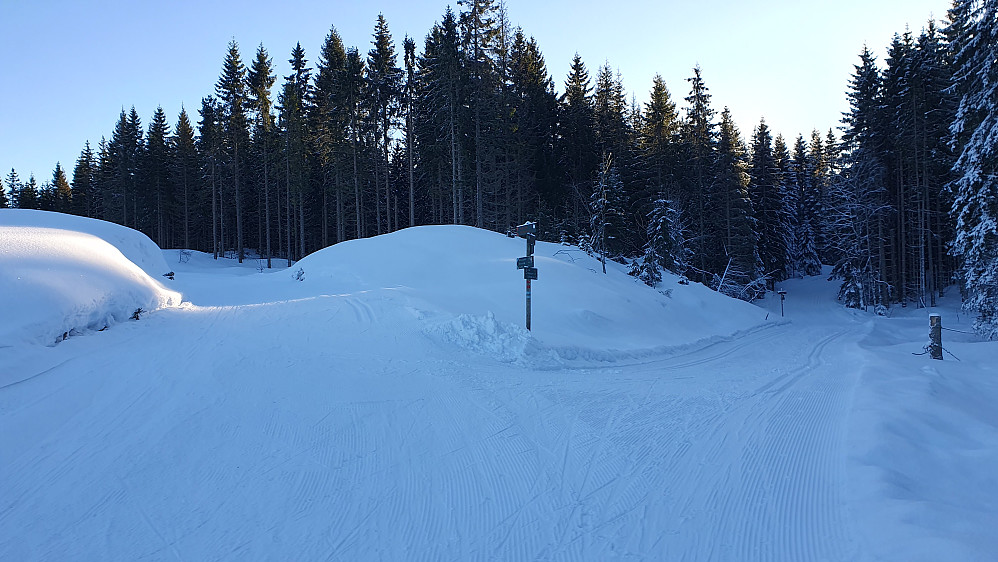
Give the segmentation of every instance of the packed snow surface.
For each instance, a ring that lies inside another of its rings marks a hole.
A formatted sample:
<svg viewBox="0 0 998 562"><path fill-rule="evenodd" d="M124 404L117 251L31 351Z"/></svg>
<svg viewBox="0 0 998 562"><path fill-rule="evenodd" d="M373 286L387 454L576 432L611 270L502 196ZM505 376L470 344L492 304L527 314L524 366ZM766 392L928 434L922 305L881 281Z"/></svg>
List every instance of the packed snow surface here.
<svg viewBox="0 0 998 562"><path fill-rule="evenodd" d="M218 259L196 252L165 250L160 255L177 279L161 283L186 301L100 332L83 331L59 343L18 339L0 346L0 560L114 559L541 560L986 560L998 551L998 424L997 346L960 332L945 331L946 361L932 361L922 354L928 325L926 309L900 310L888 319L843 309L834 302L835 284L818 278L786 282L785 318L776 297L752 306L670 278L651 290L611 263L605 276L596 260L571 247L537 243L532 332L523 327L525 283L515 265L524 241L464 227L422 227L330 247L295 263ZM66 290L81 261L61 239L121 247L78 219L46 216L46 224L3 222L3 272L41 259ZM4 325L32 326L40 312L9 304L31 298L33 287L3 285ZM954 289L940 304L945 328L967 331ZM91 266L117 272L117 262L94 260ZM7 255L32 239L36 250Z"/></svg>

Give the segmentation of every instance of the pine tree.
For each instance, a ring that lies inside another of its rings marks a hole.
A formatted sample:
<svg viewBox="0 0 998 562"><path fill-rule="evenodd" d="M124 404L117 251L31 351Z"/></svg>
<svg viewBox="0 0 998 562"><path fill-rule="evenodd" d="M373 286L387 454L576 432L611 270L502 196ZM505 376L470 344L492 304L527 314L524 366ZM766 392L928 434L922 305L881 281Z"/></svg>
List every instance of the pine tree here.
<svg viewBox="0 0 998 562"><path fill-rule="evenodd" d="M814 214L814 192L812 162L808 148L802 135L799 135L794 146L790 180L787 185L793 192L794 231L792 249L793 274L797 276L812 276L821 274L821 262L818 254L815 234L817 218Z"/></svg>
<svg viewBox="0 0 998 562"><path fill-rule="evenodd" d="M216 100L210 96L202 99L202 106L200 110L199 135L198 144L204 167L203 175L211 190L211 229L212 249L214 260L224 253L223 238L221 230L220 209L220 188L221 184L220 173L222 158L223 143L221 127L221 111Z"/></svg>
<svg viewBox="0 0 998 562"><path fill-rule="evenodd" d="M54 197L54 204L52 210L62 213L69 213L72 208L72 193L70 184L64 170L57 161L53 174L51 185Z"/></svg>
<svg viewBox="0 0 998 562"><path fill-rule="evenodd" d="M749 191L755 215L758 238L758 249L768 289L773 290L776 282L785 279L787 267L787 252L783 218L784 210L784 196L782 186L782 174L773 145L773 139L766 124L763 119L757 127L753 136Z"/></svg>
<svg viewBox="0 0 998 562"><path fill-rule="evenodd" d="M561 164L565 171L565 180L570 191L570 222L573 236L580 236L598 164L598 157L595 150L595 115L591 97L592 90L588 72L580 56L576 53L573 60L560 102L561 111L559 135L561 140Z"/></svg>
<svg viewBox="0 0 998 562"><path fill-rule="evenodd" d="M561 206L567 195L561 189L554 146L557 128L558 108L553 81L547 71L544 59L534 38L528 38L518 28L515 33L510 56L509 84L507 90L509 102L509 137L504 146L512 182L505 201L498 202L506 209L503 217L506 224L522 224L541 206L550 210Z"/></svg>
<svg viewBox="0 0 998 562"><path fill-rule="evenodd" d="M40 209L39 192L38 185L32 173L27 181L20 184L17 194L16 208L23 209Z"/></svg>
<svg viewBox="0 0 998 562"><path fill-rule="evenodd" d="M590 202L590 233L588 245L599 256L604 274L606 273L606 260L608 255L612 260L620 256L620 238L623 233L622 206L625 199L624 187L619 174L614 164L612 156L607 156L601 169L600 176Z"/></svg>
<svg viewBox="0 0 998 562"><path fill-rule="evenodd" d="M382 157L374 167L376 187L375 193L377 233L393 231L390 192L389 172L390 132L398 115L399 105L401 71L397 66L394 45L386 22L382 14L379 14L374 33L373 47L368 53L366 69L366 78L370 108L370 117L376 130L375 141L378 151ZM379 193L382 184L384 188L384 228L382 224L381 197Z"/></svg>
<svg viewBox="0 0 998 562"><path fill-rule="evenodd" d="M135 199L138 188L141 155L144 149L144 142L141 121L134 107L127 113L122 109L110 139L107 144L107 156L105 178L101 185L104 190L104 218L118 221L125 226L136 226L136 217L137 203Z"/></svg>
<svg viewBox="0 0 998 562"><path fill-rule="evenodd" d="M16 171L12 168L10 172L6 177L6 183L9 194L8 206L11 208L22 208L20 205L20 194L22 187L22 183Z"/></svg>
<svg viewBox="0 0 998 562"><path fill-rule="evenodd" d="M246 152L249 142L248 120L246 112L248 101L246 75L247 70L242 62L237 43L232 39L228 45L226 57L223 62L222 72L216 84L216 94L220 102L222 128L226 149L226 155L230 169L233 194L236 226L236 245L238 260L241 264L245 255L243 229L243 209L242 198L243 184L241 173L243 166L241 149Z"/></svg>
<svg viewBox="0 0 998 562"><path fill-rule="evenodd" d="M887 270L886 226L890 207L887 202L886 172L883 156L887 144L883 113L883 80L872 53L864 47L850 83L850 111L843 117L844 129L840 167L827 195L828 204L824 210L826 220L825 233L837 245L833 253L837 258L831 276L844 280L839 294L846 306L865 309L873 305L880 312L890 301L893 290L882 274ZM839 150L832 137L825 144L826 150Z"/></svg>
<svg viewBox="0 0 998 562"><path fill-rule="evenodd" d="M655 192L662 192L669 198L677 197L676 178L678 163L678 141L680 122L675 105L661 75L655 75L649 101L645 106L638 132L638 143L644 167L649 178L650 188Z"/></svg>
<svg viewBox="0 0 998 562"><path fill-rule="evenodd" d="M405 133L407 168L409 203L409 227L416 226L415 209L415 157L416 148L415 141L416 100L416 64L415 41L407 35L404 40L404 51L405 81L402 99L405 117Z"/></svg>
<svg viewBox="0 0 998 562"><path fill-rule="evenodd" d="M0 209L5 208L9 208L10 206L9 200L3 182L3 178L0 178Z"/></svg>
<svg viewBox="0 0 998 562"><path fill-rule="evenodd" d="M163 107L157 107L149 126L142 163L142 180L144 187L142 195L146 217L144 230L159 246L166 247L170 239L168 233L172 228L170 211L173 207L172 185L170 175L171 156L168 144L169 127Z"/></svg>
<svg viewBox="0 0 998 562"><path fill-rule="evenodd" d="M195 194L198 190L199 183L199 157L193 127L186 111L182 106L170 145L173 156L173 165L171 176L175 186L178 199L178 211L180 226L180 247L187 249L192 249L191 232L195 215L201 217L201 213L195 210Z"/></svg>
<svg viewBox="0 0 998 562"><path fill-rule="evenodd" d="M265 245L264 250L268 268L272 268L271 217L271 170L270 161L272 153L274 117L272 111L271 89L276 79L273 70L272 60L261 42L247 75L247 107L253 113L254 127L252 141L252 148L256 162L255 171L260 175L264 208L261 227L264 232Z"/></svg>
<svg viewBox="0 0 998 562"><path fill-rule="evenodd" d="M72 213L80 216L95 217L96 208L93 199L96 192L96 164L95 157L88 140L74 167L72 185Z"/></svg>
<svg viewBox="0 0 998 562"><path fill-rule="evenodd" d="M710 201L713 190L713 179L711 171L714 164L717 139L714 120L714 111L710 106L711 97L701 74L701 70L698 66L693 69L694 75L688 79L691 88L690 93L685 99L687 103L686 118L681 129L681 158L684 163L680 185L678 201L683 214L689 218L694 242L692 265L698 270L699 281L707 281L712 272L708 270L711 260L708 250L716 245L711 241L710 216Z"/></svg>
<svg viewBox="0 0 998 562"><path fill-rule="evenodd" d="M956 220L956 236L952 251L962 260L960 274L967 294L964 303L965 309L977 315L975 327L982 335L991 339L998 339L998 143L995 138L998 127L998 61L998 0L956 0L951 14L954 29L953 50L955 54L955 88L961 96L955 120L951 127L952 143L959 155L953 168L956 178L950 188L955 194L952 212Z"/></svg>
<svg viewBox="0 0 998 562"><path fill-rule="evenodd" d="M746 300L752 300L760 296L764 289L759 282L762 277L760 270L761 263L757 249L756 221L749 192L750 179L747 151L728 107L722 111L718 134L717 154L713 170L715 186L708 206L713 210L710 230L714 233L709 270L715 274L715 280L708 285L727 295Z"/></svg>
<svg viewBox="0 0 998 562"><path fill-rule="evenodd" d="M298 43L292 51L290 62L292 73L286 77L279 100L279 119L283 141L285 183L286 187L285 208L285 222L288 251L287 255L289 263L306 255L305 222L305 213L309 173L308 165L310 134L307 119L309 111L311 69L307 65L304 51ZM351 58L348 52L348 75ZM359 58L354 49L354 58Z"/></svg>
<svg viewBox="0 0 998 562"><path fill-rule="evenodd" d="M475 194L475 227L485 228L484 205L485 173L483 169L490 148L487 137L489 133L488 127L495 115L497 101L494 88L495 60L492 58L500 35L499 20L497 16L498 7L495 0L458 0L458 5L464 8L460 17L465 63L468 73L468 89L471 106L472 139L474 166Z"/></svg>
<svg viewBox="0 0 998 562"><path fill-rule="evenodd" d="M426 38L423 55L418 59L420 90L419 94L421 113L426 116L425 126L420 128L420 145L427 148L422 152L427 166L450 185L450 223L465 224L464 167L465 140L462 129L463 116L467 101L467 80L464 73L456 17L448 7L440 24L435 25ZM445 204L441 200L439 214L441 223L445 221Z"/></svg>

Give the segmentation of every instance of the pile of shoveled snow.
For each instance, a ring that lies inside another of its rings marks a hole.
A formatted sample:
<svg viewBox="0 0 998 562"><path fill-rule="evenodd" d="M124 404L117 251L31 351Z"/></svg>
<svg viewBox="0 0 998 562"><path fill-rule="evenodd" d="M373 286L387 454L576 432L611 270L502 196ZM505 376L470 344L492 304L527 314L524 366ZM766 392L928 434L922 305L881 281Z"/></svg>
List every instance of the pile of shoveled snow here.
<svg viewBox="0 0 998 562"><path fill-rule="evenodd" d="M655 290L626 273L625 266L608 262L606 275L598 261L577 248L538 241L534 254L540 278L532 283L532 332L525 332L525 280L515 261L525 253L525 241L485 230L462 226L423 226L403 230L383 236L341 243L309 255L292 267L288 275L279 276L283 284L295 286L303 294L345 294L375 291L383 298L404 299L401 305L413 310L427 323L427 333L441 341L509 361L527 354L544 360L612 360L650 353L666 352L758 327L766 322L766 311L753 305L726 297L697 284L681 285L675 276L668 275Z"/></svg>
<svg viewBox="0 0 998 562"><path fill-rule="evenodd" d="M149 311L181 303L181 294L166 288L150 275L168 271L160 250L148 237L136 231L107 222L47 212L0 209L0 319L0 348L22 343L51 344L75 333L100 329L131 317L137 309Z"/></svg>

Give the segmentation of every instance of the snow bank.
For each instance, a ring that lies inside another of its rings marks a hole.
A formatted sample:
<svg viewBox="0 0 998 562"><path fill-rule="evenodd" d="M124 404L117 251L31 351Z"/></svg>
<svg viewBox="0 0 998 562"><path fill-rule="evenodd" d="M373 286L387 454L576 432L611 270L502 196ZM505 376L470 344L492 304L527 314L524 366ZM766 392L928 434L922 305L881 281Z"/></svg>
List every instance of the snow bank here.
<svg viewBox="0 0 998 562"><path fill-rule="evenodd" d="M38 210L0 209L0 226L14 227L18 226L59 229L90 234L104 240L113 246L128 260L136 265L152 277L157 279L164 274L174 270L167 263L160 248L146 235L138 231L111 222L72 215Z"/></svg>
<svg viewBox="0 0 998 562"><path fill-rule="evenodd" d="M613 360L642 353L676 348L749 329L764 323L766 312L752 305L726 297L697 284L679 285L676 278L668 275L657 291L626 274L624 266L608 262L605 276L598 261L575 248L538 241L534 254L540 278L532 283L532 333L519 332L525 321L525 284L521 270L516 270L516 259L525 254L525 240L464 226L426 226L406 229L387 235L341 243L307 256L291 269L304 271L304 281L284 280L304 291L337 294L384 289L407 296L411 307L426 311L427 332L445 342L510 361L525 354L550 360L552 354L565 360L597 357L601 360Z"/></svg>
<svg viewBox="0 0 998 562"><path fill-rule="evenodd" d="M130 317L139 308L148 311L181 303L181 294L166 288L123 254L119 247L93 233L108 234L111 239L154 271L163 269L163 260L159 249L141 233L99 221L51 213L0 210L0 319L0 347L14 346L19 343L51 344L69 335L88 330L97 330Z"/></svg>
<svg viewBox="0 0 998 562"><path fill-rule="evenodd" d="M998 466L998 416L993 405L998 401L998 370L994 365L998 342L983 342L970 333L972 319L960 314L958 295L942 300L939 308L902 311L896 318L870 318L868 335L860 342L864 349L861 384L857 388L851 420L854 506L860 524L878 529L877 554L883 559L910 560L985 560L998 553L998 478L993 467ZM921 348L927 338L930 312L941 313L944 319L943 346L947 351L942 362L928 359Z"/></svg>

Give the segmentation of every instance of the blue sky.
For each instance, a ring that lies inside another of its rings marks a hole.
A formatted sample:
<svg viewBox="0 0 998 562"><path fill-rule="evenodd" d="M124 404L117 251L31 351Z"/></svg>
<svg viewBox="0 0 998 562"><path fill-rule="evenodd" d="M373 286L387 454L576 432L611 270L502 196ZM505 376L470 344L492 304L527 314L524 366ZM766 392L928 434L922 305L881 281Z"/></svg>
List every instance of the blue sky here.
<svg viewBox="0 0 998 562"><path fill-rule="evenodd" d="M341 0L265 2L257 0L230 1L0 0L0 169L5 177L13 166L23 180L33 173L40 183L50 179L57 160L70 171L87 139L95 147L102 135L109 137L120 110L134 105L146 126L158 104L162 105L172 126L183 103L195 119L201 98L213 92L228 41L235 38L247 63L261 41L274 59L279 75L289 74L287 59L296 42L301 43L311 64L330 27L335 25L346 44L368 51L377 13L384 13L399 51L405 34L415 37L419 47L429 28L445 12L446 0L387 0L359 2ZM688 94L686 80L699 63L717 111L729 105L745 137L763 116L774 130L792 140L797 134L837 127L841 112L847 109L845 87L864 43L882 58L892 35L908 26L917 34L931 16L942 19L950 4L945 0L783 0L763 2L744 0L656 1L506 0L509 20L536 38L560 91L574 53L579 52L593 76L605 61L621 72L627 92L644 101L655 73L661 74L676 101Z"/></svg>

